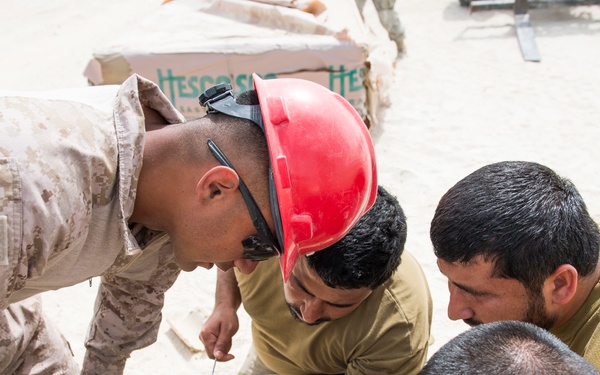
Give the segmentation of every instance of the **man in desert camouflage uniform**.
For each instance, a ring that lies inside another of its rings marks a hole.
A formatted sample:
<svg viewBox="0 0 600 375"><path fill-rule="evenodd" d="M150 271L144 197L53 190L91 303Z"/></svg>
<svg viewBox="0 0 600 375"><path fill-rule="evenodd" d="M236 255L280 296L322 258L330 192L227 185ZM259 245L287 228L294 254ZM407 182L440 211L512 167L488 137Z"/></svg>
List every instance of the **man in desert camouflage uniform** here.
<svg viewBox="0 0 600 375"><path fill-rule="evenodd" d="M396 0L372 0L377 11L379 19L382 25L386 30L390 39L396 43L398 55L406 54L405 39L405 30L395 9ZM362 13L366 0L356 0L356 3L359 10Z"/></svg>
<svg viewBox="0 0 600 375"><path fill-rule="evenodd" d="M120 86L96 87L40 94L0 95L0 344L0 374L73 374L78 368L63 337L43 317L38 293L76 284L102 275L88 337L82 374L120 374L131 352L156 341L165 293L175 281L180 271L193 271L196 267L228 269L235 267L246 274L253 271L258 261L277 255L304 251L302 245L280 234L282 227L293 236L295 231L288 212L295 204L277 203L299 186L296 151L284 150L278 165L273 167L268 148L299 142L299 136L279 139L268 114L261 115L258 101L267 91L290 108L295 106L289 97L273 94L273 86L280 85L290 91L315 83L285 78L274 84L254 76L256 89L228 102L228 107L251 107L265 123L254 127L255 118L236 118L213 109L203 118L186 122L154 83L134 74ZM377 187L373 146L363 122L356 121L348 131L358 149L340 143L345 159L358 152L362 156L339 172L355 174L353 181L366 181L342 206L350 207L348 218L335 229L326 231L313 220L313 235L328 235L323 247L338 240L374 202ZM284 191L269 182L269 171L277 179L281 165L287 168L287 177L294 186ZM311 86L306 89L320 94L298 96L319 99L336 96L328 90ZM324 187L319 193L339 199L353 187L347 185L335 192ZM358 116L345 101L340 112ZM289 116L286 131L302 120ZM348 126L348 120L326 127ZM281 256L282 265L296 263ZM323 204L320 209L335 205L333 200ZM338 162L331 159L325 162L330 168ZM247 203L251 191L255 205ZM304 120L317 128L320 122ZM319 197L307 195L299 197L313 200ZM278 239L266 242L274 232ZM246 103L235 104L244 95ZM305 243L311 243L310 236L305 236ZM306 165L314 173L314 165ZM339 131L330 132L339 138Z"/></svg>
<svg viewBox="0 0 600 375"><path fill-rule="evenodd" d="M152 234L137 228L131 231L124 219L131 216L140 170L145 122L141 114L143 96L146 107L154 109L170 122L183 122L183 118L158 91L151 82L133 76L121 87L97 87L85 98L85 91L63 91L52 95L53 99L18 96L1 98L0 104L2 141L0 148L2 201L1 222L2 239L0 260L2 324L11 328L2 332L1 340L11 342L13 337L22 337L23 345L2 346L0 360L2 373L30 373L36 368L44 369L45 373L75 373L77 365L66 355L56 357L57 350L33 352L31 347L40 345L38 332L48 325L41 314L39 297L30 297L40 292L72 285L102 274L107 275L100 288L95 320L90 334L86 368L91 373L115 373L124 367L124 359L112 367L99 365L117 356L119 348L112 343L110 331L123 331L127 336L115 337L114 343L128 343L132 349L148 345L155 340L164 293L176 278L178 270L173 264L173 254L164 234L150 238ZM131 283L113 291L111 286L121 284L114 272L137 256L144 261L121 275L122 280ZM114 97L119 99L115 107L116 125L112 122ZM148 244L143 253L139 244L144 235ZM135 291L151 291L134 297L126 290ZM127 322L137 320L138 324L126 326ZM55 334L44 338L51 339L61 338ZM47 348L64 346L64 341ZM153 266L144 270L142 263Z"/></svg>

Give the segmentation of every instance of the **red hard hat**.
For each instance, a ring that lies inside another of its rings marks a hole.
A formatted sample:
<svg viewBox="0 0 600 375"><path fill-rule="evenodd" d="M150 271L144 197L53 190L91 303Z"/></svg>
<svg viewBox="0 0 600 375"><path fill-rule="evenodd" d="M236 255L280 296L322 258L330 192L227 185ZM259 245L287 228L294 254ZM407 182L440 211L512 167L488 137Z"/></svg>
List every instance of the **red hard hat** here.
<svg viewBox="0 0 600 375"><path fill-rule="evenodd" d="M280 261L284 282L288 279L299 256L321 250L340 240L375 202L377 191L377 174L374 147L368 129L355 109L341 96L316 83L302 79L286 78L263 80L254 73L253 78L255 89L258 95L269 150L276 197L271 197L276 229L283 251ZM273 202L276 198L279 216Z"/></svg>

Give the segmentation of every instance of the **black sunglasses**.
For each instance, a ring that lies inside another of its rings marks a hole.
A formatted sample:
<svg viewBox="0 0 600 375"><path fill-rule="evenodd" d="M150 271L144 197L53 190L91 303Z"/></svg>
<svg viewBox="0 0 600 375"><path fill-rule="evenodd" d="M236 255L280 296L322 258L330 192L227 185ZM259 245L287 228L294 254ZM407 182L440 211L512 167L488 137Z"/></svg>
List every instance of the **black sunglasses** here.
<svg viewBox="0 0 600 375"><path fill-rule="evenodd" d="M281 255L280 247L277 245L277 241L271 232L268 225L257 204L246 185L242 180L238 172L239 182L239 189L246 204L255 227L259 236L250 236L243 240L242 244L244 248L244 254L245 258L255 261L262 261L272 257ZM208 139L207 144L214 157L223 165L228 167L237 172L221 150L212 140Z"/></svg>

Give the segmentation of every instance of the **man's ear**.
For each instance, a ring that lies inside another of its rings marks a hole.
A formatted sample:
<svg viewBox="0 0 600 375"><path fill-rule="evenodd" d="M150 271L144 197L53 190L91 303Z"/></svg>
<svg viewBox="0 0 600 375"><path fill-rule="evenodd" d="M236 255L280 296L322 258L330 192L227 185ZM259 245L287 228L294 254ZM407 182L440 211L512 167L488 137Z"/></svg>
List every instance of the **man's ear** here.
<svg viewBox="0 0 600 375"><path fill-rule="evenodd" d="M224 198L235 192L238 188L239 178L235 171L225 166L217 166L208 170L200 179L196 187L196 197L198 201L210 202L211 200Z"/></svg>
<svg viewBox="0 0 600 375"><path fill-rule="evenodd" d="M544 284L545 292L549 293L552 304L559 305L563 305L568 303L571 301L577 290L578 282L578 272L571 264L563 264L556 269L546 280Z"/></svg>

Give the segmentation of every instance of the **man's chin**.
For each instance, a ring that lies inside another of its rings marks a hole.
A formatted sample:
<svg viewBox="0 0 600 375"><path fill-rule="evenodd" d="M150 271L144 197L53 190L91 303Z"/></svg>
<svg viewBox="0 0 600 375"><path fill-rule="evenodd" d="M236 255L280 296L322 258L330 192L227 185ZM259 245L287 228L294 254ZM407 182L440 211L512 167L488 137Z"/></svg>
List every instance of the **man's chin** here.
<svg viewBox="0 0 600 375"><path fill-rule="evenodd" d="M198 266L197 264L183 263L176 259L176 263L181 270L185 272L190 272L195 270Z"/></svg>

